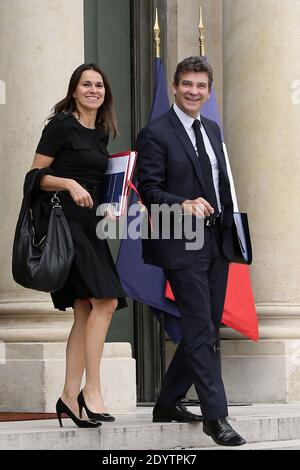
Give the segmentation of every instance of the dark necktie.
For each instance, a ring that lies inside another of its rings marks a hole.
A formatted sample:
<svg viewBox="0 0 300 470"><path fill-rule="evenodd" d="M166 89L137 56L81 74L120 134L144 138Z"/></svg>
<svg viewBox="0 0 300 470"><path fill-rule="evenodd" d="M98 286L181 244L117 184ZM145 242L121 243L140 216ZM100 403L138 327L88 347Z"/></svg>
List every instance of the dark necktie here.
<svg viewBox="0 0 300 470"><path fill-rule="evenodd" d="M200 121L196 119L193 123L193 127L195 134L198 153L199 162L200 162L205 181L205 197L210 204L214 209L214 214L211 215L210 218L215 218L219 213L216 195L213 180L211 163L206 151L204 143L202 134L200 128Z"/></svg>

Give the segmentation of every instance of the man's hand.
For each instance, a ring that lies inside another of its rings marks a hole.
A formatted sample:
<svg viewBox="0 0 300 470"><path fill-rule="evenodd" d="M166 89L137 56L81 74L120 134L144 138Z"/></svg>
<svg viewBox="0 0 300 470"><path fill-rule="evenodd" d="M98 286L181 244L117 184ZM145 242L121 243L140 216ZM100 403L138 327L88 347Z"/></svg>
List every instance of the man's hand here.
<svg viewBox="0 0 300 470"><path fill-rule="evenodd" d="M181 205L183 213L193 215L197 217L202 218L208 217L212 214L214 213L214 209L204 198L200 197L196 198L198 199L190 200L185 200Z"/></svg>

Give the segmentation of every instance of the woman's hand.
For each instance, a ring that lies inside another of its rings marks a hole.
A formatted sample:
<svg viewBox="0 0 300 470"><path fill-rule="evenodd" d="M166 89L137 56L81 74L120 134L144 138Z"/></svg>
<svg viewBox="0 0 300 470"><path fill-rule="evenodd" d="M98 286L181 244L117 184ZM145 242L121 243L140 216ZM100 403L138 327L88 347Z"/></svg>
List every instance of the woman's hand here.
<svg viewBox="0 0 300 470"><path fill-rule="evenodd" d="M109 207L109 206L105 209L104 214L104 218L109 220L111 221L115 221L117 220L116 216L115 216L113 211L113 207Z"/></svg>
<svg viewBox="0 0 300 470"><path fill-rule="evenodd" d="M70 195L75 203L77 205L81 207L90 208L90 210L93 206L93 201L91 196L89 192L83 188L80 184L75 181L70 179L67 183L66 188L69 191Z"/></svg>

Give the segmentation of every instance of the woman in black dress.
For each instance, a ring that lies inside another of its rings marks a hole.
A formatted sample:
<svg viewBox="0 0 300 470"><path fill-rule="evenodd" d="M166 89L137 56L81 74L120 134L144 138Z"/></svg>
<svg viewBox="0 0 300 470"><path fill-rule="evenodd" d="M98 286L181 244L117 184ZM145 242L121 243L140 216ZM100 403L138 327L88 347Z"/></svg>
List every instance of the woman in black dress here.
<svg viewBox="0 0 300 470"><path fill-rule="evenodd" d="M74 71L70 80L67 96L54 106L54 113L44 130L36 151L32 168L52 167L55 176L45 175L41 180L41 188L46 199L50 196L50 192L59 191L58 195L62 203L64 212L68 220L74 244L75 258L68 278L62 289L51 294L55 308L63 310L71 306L74 310L74 323L68 339L66 355L66 373L64 390L56 406L59 422L61 413L67 413L79 427L101 426L100 421L113 421L114 417L107 413L101 396L100 379L100 363L106 335L114 310L126 306L125 294L121 286L106 240L97 239L96 226L100 219L96 216L97 200L101 186L101 181L108 164L107 142L109 134L117 135L117 127L111 90L106 76L96 64L83 64ZM80 392L81 381L85 370L86 376L85 388ZM89 420L81 420L83 408Z"/></svg>

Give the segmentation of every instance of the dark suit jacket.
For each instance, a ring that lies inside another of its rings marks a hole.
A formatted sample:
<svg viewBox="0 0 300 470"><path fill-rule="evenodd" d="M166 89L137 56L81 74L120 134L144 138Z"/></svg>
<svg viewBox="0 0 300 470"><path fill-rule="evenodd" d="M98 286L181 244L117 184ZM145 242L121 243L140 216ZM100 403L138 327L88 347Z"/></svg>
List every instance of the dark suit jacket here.
<svg viewBox="0 0 300 470"><path fill-rule="evenodd" d="M143 202L149 211L151 204L180 204L187 199L195 199L205 195L205 183L199 160L187 132L172 107L169 111L142 129L138 136L137 143L138 158L137 165L138 188ZM220 130L217 123L201 116L201 120L217 157L219 168L220 190L221 202L224 207L221 228L223 241L222 245L225 256L230 260L233 252L231 230L233 218L232 214L233 208ZM151 239L143 240L143 258L146 263L153 264L168 269L181 269L192 264L195 255L195 251L186 250L185 239L175 239L165 240L160 238L156 240Z"/></svg>

